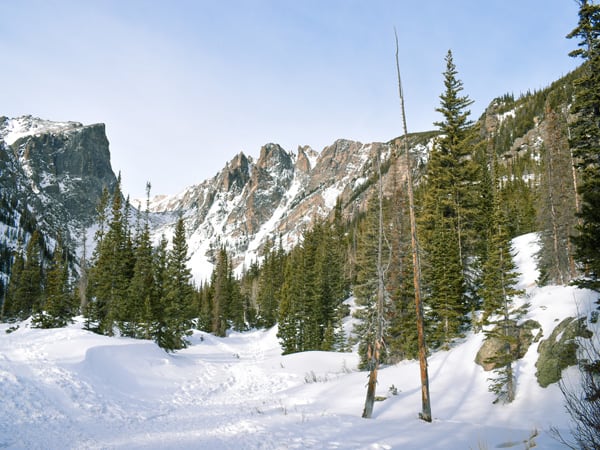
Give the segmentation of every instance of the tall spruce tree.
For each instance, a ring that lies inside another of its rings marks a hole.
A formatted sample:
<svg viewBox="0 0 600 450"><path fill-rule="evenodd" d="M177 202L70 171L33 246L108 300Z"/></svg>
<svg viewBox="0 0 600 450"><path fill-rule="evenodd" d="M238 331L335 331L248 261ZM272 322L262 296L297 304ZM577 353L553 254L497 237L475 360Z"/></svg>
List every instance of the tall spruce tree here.
<svg viewBox="0 0 600 450"><path fill-rule="evenodd" d="M8 299L9 313L7 317L12 318L25 319L33 314L40 311L43 303L43 274L41 252L41 238L39 233L36 229L32 235L26 246L25 255L21 262L17 255L13 269L17 275L9 281Z"/></svg>
<svg viewBox="0 0 600 450"><path fill-rule="evenodd" d="M580 174L579 193L581 197L580 223L578 227L579 234L575 236L576 256L587 276L579 281L579 285L600 291L600 145L600 5L588 0L578 0L580 8L578 26L566 37L578 39L578 49L571 52L570 56L584 58L584 67L580 78L576 80L576 94L570 110L575 118L570 128L570 145L577 162Z"/></svg>
<svg viewBox="0 0 600 450"><path fill-rule="evenodd" d="M369 200L367 213L361 225L357 244L356 267L356 279L354 285L354 295L356 299L356 303L360 308L354 313L359 322L355 327L355 334L360 337L358 349L360 358L359 368L370 370L373 363L372 359L374 354L379 328L383 327L383 334L386 334L386 326L384 322L387 314L380 315L378 309L378 290L380 281L377 262L379 258L379 204L377 196ZM389 247L385 246L382 250L382 261L389 261ZM386 362L386 355L385 348L379 348L379 362ZM385 301L386 311L389 304Z"/></svg>
<svg viewBox="0 0 600 450"><path fill-rule="evenodd" d="M14 253L13 252L10 279L7 288L5 299L2 306L2 320L13 320L19 317L19 312L21 308L21 300L19 297L19 292L23 270L25 265L25 258L20 242L19 247Z"/></svg>
<svg viewBox="0 0 600 450"><path fill-rule="evenodd" d="M124 215L119 176L113 194L109 223L105 233L95 235L97 240L94 261L89 273L88 288L89 292L88 296L91 300L85 313L87 320L87 327L101 334L113 335L118 320L125 318L118 316L128 293L129 278L128 276L131 263L127 241L128 237L127 222ZM102 222L107 215L101 215L100 221Z"/></svg>
<svg viewBox="0 0 600 450"><path fill-rule="evenodd" d="M487 339L493 338L501 345L501 352L485 362L494 364L495 378L490 379L491 383L489 389L498 396L496 401L511 402L515 399L516 385L513 363L517 358L518 341L517 320L524 311L523 307L518 309L514 309L514 298L523 293L515 288L518 276L511 251L508 229L508 220L501 207L497 193L497 189L493 189L493 208L488 235L488 247L486 253L486 259L483 265L482 287L480 293L483 299L484 323L494 326L486 332ZM494 180L494 186L498 186L497 180Z"/></svg>
<svg viewBox="0 0 600 450"><path fill-rule="evenodd" d="M281 300L279 308L278 327L278 335L284 354L294 353L309 349L305 345L305 331L304 308L307 292L303 276L305 273L304 254L298 245L287 257L284 272L284 281L281 291Z"/></svg>
<svg viewBox="0 0 600 450"><path fill-rule="evenodd" d="M257 297L258 311L258 324L263 327L269 328L275 325L277 321L278 315L279 304L281 300L281 290L283 283L284 277L283 273L285 265L285 253L280 243L277 249L273 242L268 242L263 251L264 256L258 283L259 284Z"/></svg>
<svg viewBox="0 0 600 450"><path fill-rule="evenodd" d="M58 239L54 252L50 267L46 276L44 303L41 310L33 316L33 323L40 328L53 328L64 327L72 319L75 309L75 300L71 294L69 287L69 274L68 267L64 251L60 240Z"/></svg>
<svg viewBox="0 0 600 450"><path fill-rule="evenodd" d="M133 337L142 337L148 339L152 336L152 324L154 320L154 312L157 307L158 298L156 294L156 288L153 250L150 236L149 207L150 186L148 182L147 187L147 201L143 224L139 226L135 240L134 253L134 259L135 263L131 280L129 284L126 302L127 318L125 325L126 334Z"/></svg>
<svg viewBox="0 0 600 450"><path fill-rule="evenodd" d="M231 327L237 331L241 331L245 328L244 313L244 307L238 281L234 278L231 260L226 250L223 246L218 252L215 267L212 274L211 281L212 305L212 326L211 331L219 336L225 336L227 330Z"/></svg>
<svg viewBox="0 0 600 450"><path fill-rule="evenodd" d="M580 223L578 227L579 235L575 237L576 257L585 272L586 278L579 281L580 286L600 291L600 6L589 0L578 0L580 8L578 26L566 37L580 39L579 48L569 55L576 57L582 57L585 62L581 78L576 81L577 92L571 110L576 118L571 128L570 145L577 160L581 176L579 186L581 198ZM565 406L574 423L573 436L578 447L584 449L597 449L600 444L600 423L599 419L600 391L600 349L592 344L583 347L583 358L579 361L581 384L574 392L561 383L561 390L565 398Z"/></svg>
<svg viewBox="0 0 600 450"><path fill-rule="evenodd" d="M167 351L171 351L187 347L187 342L186 338L190 333L192 325L191 320L193 315L194 291L191 281L192 275L187 265L189 258L183 217L178 217L172 242L172 247L168 254L167 265L167 275L164 296L164 322L159 345Z"/></svg>
<svg viewBox="0 0 600 450"><path fill-rule="evenodd" d="M319 221L314 224L313 229L304 232L301 245L296 246L285 260L284 280L281 290L281 300L279 308L279 326L278 335L285 353L313 350L340 350L344 343L340 336L341 326L341 305L346 293L343 271L342 254L342 245L339 224L335 222Z"/></svg>
<svg viewBox="0 0 600 450"><path fill-rule="evenodd" d="M420 240L425 251L423 269L426 298L435 323L432 341L447 347L452 339L460 335L471 307L468 295L474 282L469 269L469 260L474 256L477 236L478 197L477 186L480 176L479 169L473 157L473 131L468 108L473 102L466 96L461 95L464 86L458 77L451 50L447 52L444 76L445 91L440 96L441 103L437 111L443 115L443 121L435 123L439 128L440 136L431 152L428 164L419 220Z"/></svg>

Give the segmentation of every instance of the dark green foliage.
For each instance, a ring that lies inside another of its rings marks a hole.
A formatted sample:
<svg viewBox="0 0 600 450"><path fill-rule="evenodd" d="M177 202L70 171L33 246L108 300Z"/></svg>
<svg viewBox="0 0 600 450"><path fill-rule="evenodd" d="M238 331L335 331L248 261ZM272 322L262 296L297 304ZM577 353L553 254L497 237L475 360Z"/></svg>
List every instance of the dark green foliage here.
<svg viewBox="0 0 600 450"><path fill-rule="evenodd" d="M579 22L577 26L567 37L579 39L579 48L570 53L570 56L583 58L585 62L580 76L575 82L577 93L570 112L576 116L571 126L570 145L577 162L580 175L579 192L581 199L581 207L579 214L581 221L578 227L579 234L575 236L576 256L587 276L578 284L600 291L600 198L600 6L589 1L580 0Z"/></svg>
<svg viewBox="0 0 600 450"><path fill-rule="evenodd" d="M461 96L462 83L458 78L451 51L448 51L444 80L445 90L440 97L441 105L437 110L443 115L444 121L437 123L441 136L430 153L425 182L421 188L419 221L419 239L424 251L423 265L424 291L433 333L432 339L427 339L434 344L448 346L453 338L459 336L467 320L466 314L471 310L471 300L468 295L476 281L471 279L468 262L474 255L477 245L478 234L481 224L478 220L480 198L478 192L481 174L474 155L476 148L474 129L468 118L471 112L467 109L473 102L466 96Z"/></svg>
<svg viewBox="0 0 600 450"><path fill-rule="evenodd" d="M277 322L279 305L281 298L281 291L284 278L285 254L280 244L276 250L272 242L266 244L264 251L264 258L258 282L257 307L258 325L267 328L274 326Z"/></svg>
<svg viewBox="0 0 600 450"><path fill-rule="evenodd" d="M408 212L408 201L405 190L396 189L394 195L389 201L390 216L387 236L391 248L390 263L387 273L385 284L390 299L390 303L387 313L387 321L388 325L384 339L386 344L386 352L389 363L395 363L405 359L416 359L418 354L415 299L413 281L413 267L410 238L410 226Z"/></svg>
<svg viewBox="0 0 600 450"><path fill-rule="evenodd" d="M369 352L369 348L373 348L381 328L381 335L386 337L388 325L386 319L390 314L391 304L389 294L385 294L382 314L378 314L377 298L379 285L378 265L379 201L375 196L369 200L367 213L358 231L356 258L356 277L353 287L356 303L359 308L355 313L355 317L361 320L354 330L359 338L359 345L358 349L360 358L359 368L365 369L370 367L372 353ZM390 248L386 245L382 250L381 259L387 267L390 259ZM385 349L381 349L378 362L387 363L387 356ZM385 208L383 223L388 223L389 209ZM389 230L384 230L384 234L389 233Z"/></svg>
<svg viewBox="0 0 600 450"><path fill-rule="evenodd" d="M161 339L158 344L167 351L171 351L187 347L187 337L192 326L194 294L193 286L191 284L191 272L187 265L189 258L183 217L180 217L177 222L172 242L172 247L168 254L167 260L166 279L163 301L164 309L160 333Z"/></svg>
<svg viewBox="0 0 600 450"><path fill-rule="evenodd" d="M41 259L41 246L40 242L41 238L39 232L35 231L27 244L24 256L22 251L15 254L12 269L11 280L9 284L5 302L3 309L3 319L18 319L23 320L40 311L43 303L43 283L44 277Z"/></svg>
<svg viewBox="0 0 600 450"><path fill-rule="evenodd" d="M150 236L149 223L147 215L142 228L138 232L135 241L135 247L133 257L135 263L132 277L130 281L123 309L122 333L128 336L148 339L152 338L152 324L158 307L159 297L157 297L155 276L153 251Z"/></svg>
<svg viewBox="0 0 600 450"><path fill-rule="evenodd" d="M88 320L87 324L89 328L102 334L113 335L117 321L123 322L127 317L127 312L125 307L130 276L129 272L132 262L128 240L127 217L124 213L122 205L122 197L119 180L113 194L109 223L105 234L102 223L95 238L97 239L93 265L89 271L88 294L90 300L85 313Z"/></svg>
<svg viewBox="0 0 600 450"><path fill-rule="evenodd" d="M6 295L2 307L2 320L13 320L19 317L18 311L22 302L18 295L20 290L21 280L25 263L24 255L22 249L14 253L13 259L10 282L9 282Z"/></svg>
<svg viewBox="0 0 600 450"><path fill-rule="evenodd" d="M231 260L223 247L218 253L215 267L211 279L210 291L211 299L211 326L210 331L219 336L226 336L226 331L230 328L239 331L246 329L245 316L245 307L238 280L234 278Z"/></svg>
<svg viewBox="0 0 600 450"><path fill-rule="evenodd" d="M58 240L54 253L50 268L47 272L45 287L44 303L40 311L35 314L32 321L34 325L43 328L52 328L63 327L67 325L75 314L76 309L75 300L70 289L69 282L69 274L68 267L63 248L60 241Z"/></svg>
<svg viewBox="0 0 600 450"><path fill-rule="evenodd" d="M333 223L323 222L316 223L312 230L304 233L302 243L293 250L285 260L284 280L281 291L281 302L279 308L279 327L278 334L285 354L309 350L342 350L344 341L340 337L343 311L342 302L347 296L347 285L343 273L343 240L338 220Z"/></svg>
<svg viewBox="0 0 600 450"><path fill-rule="evenodd" d="M518 338L513 331L516 320L524 313L523 309L515 310L513 306L514 298L523 293L515 288L518 276L511 251L506 219L495 194L493 201L493 213L491 218L486 257L483 267L482 286L480 292L483 302L483 323L495 325L492 329L486 332L487 339L494 338L500 342L503 350L485 363L494 363L496 377L491 380L489 390L497 395L497 399L508 403L514 401L516 385L513 370L513 363L518 357L515 353L519 349Z"/></svg>

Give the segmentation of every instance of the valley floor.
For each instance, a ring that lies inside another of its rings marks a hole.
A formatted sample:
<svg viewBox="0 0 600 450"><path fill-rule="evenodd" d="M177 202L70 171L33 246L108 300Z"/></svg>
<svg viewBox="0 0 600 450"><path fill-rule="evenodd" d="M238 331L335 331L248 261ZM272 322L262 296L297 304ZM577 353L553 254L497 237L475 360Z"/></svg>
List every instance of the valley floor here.
<svg viewBox="0 0 600 450"><path fill-rule="evenodd" d="M37 330L24 321L15 332L5 334L8 324L0 324L0 448L19 449L461 449L525 448L524 442L532 438L539 449L563 448L548 432L554 426L568 435L569 422L557 384L541 389L535 378L538 343L532 345L525 357L517 362L517 399L510 405L491 404L495 397L486 389L489 375L473 362L484 335L471 334L449 351L435 353L429 360L433 423L424 423L417 418L420 407L419 367L414 360L381 369L376 394L387 399L376 403L373 419L361 419L368 373L357 371L357 353L311 352L282 356L275 329L230 334L226 339L195 332L190 348L167 355L152 342L101 336L83 330L81 321L65 329ZM519 285L526 289L531 308L527 316L541 323L545 338L563 317L588 312L595 297L589 292L569 287L535 287L534 234L516 239L517 259L522 276ZM565 376L576 377L574 368L565 370Z"/></svg>

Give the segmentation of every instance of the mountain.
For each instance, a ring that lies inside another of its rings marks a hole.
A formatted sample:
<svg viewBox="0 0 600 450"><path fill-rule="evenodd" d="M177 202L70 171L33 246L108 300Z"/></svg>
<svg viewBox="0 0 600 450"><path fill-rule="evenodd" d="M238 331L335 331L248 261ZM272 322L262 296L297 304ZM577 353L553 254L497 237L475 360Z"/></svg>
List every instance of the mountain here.
<svg viewBox="0 0 600 450"><path fill-rule="evenodd" d="M54 122L29 116L17 118L0 117L0 265L1 280L5 281L8 268L6 264L7 257L20 245L24 244L35 230L39 231L46 246L51 246L59 237L72 250L82 246L83 234L94 223L96 206L104 188L111 190L117 181L110 163L109 145L104 124L83 125L76 122Z"/></svg>
<svg viewBox="0 0 600 450"><path fill-rule="evenodd" d="M307 146L289 151L274 143L263 145L257 159L240 152L214 176L171 196L155 196L150 203L152 232L155 242L163 235L171 239L177 218L181 215L185 220L192 272L198 282L210 278L217 249L226 247L238 273L260 258L265 244L269 240L289 250L298 243L303 231L316 220L330 216L338 200L344 217L351 220L364 210L377 178L377 159L381 154L381 170L387 195L398 189L406 174L405 158L401 156L398 138L387 142L365 143L341 139L318 152ZM7 261L11 251L36 228L51 241L61 235L74 248L81 248L83 231L93 225L96 206L104 188L111 190L117 180L110 164L109 145L104 124L83 125L76 122L56 122L26 116L13 119L0 118L0 273L8 273ZM477 122L480 126L480 143L491 142L506 164L516 161L524 167L522 176L531 178L539 168L539 155L544 143L552 139L553 128L547 119L549 107L562 113L572 97L572 85L577 73L572 72L546 89L514 98L510 94L495 99ZM436 132L409 134L410 153L418 168L424 165ZM133 204L145 209L145 200L136 200ZM530 228L513 230L516 234L534 231Z"/></svg>
<svg viewBox="0 0 600 450"><path fill-rule="evenodd" d="M309 147L299 147L296 153L288 152L279 145L271 143L262 147L257 160L240 152L211 179L190 187L175 196L158 196L151 200L150 207L155 238L163 234L168 237L172 234L176 218L181 214L185 220L191 259L190 263L196 279L203 280L210 276L215 251L224 245L239 271L261 257L261 251L267 241L274 240L276 246L280 242L288 250L298 243L302 233L315 220L330 216L339 198L343 214L347 219L364 210L377 169L376 162L379 154L387 191L391 192L395 184L401 183L406 173L404 158L398 158L398 150L394 142L365 144L354 141L340 139L318 153ZM411 135L411 147L415 157L422 157L431 141L431 133Z"/></svg>

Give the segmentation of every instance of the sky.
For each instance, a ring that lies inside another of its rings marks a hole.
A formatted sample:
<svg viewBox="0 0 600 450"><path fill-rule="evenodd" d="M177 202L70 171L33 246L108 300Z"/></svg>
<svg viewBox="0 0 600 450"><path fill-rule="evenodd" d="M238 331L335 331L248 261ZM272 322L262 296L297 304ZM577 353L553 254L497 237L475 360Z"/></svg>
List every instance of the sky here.
<svg viewBox="0 0 600 450"><path fill-rule="evenodd" d="M466 95L473 99L472 118L477 119L492 99L507 93L518 94L545 87L581 63L567 55L577 43L564 37L577 25L577 3L573 0L432 0L419 2L396 0L162 0L19 0L0 0L0 54L3 58L0 79L0 116L15 117L28 114L50 120L106 124L113 169L121 172L124 192L135 198L144 198L146 181L152 182L152 194L175 194L214 175L240 151L257 158L262 145L273 142L294 153L299 145L309 145L318 152L341 137L363 142L386 141L402 134L395 63L394 26L398 31L400 60L409 132L431 130L441 117L436 111L443 86L444 58L450 48Z"/></svg>

